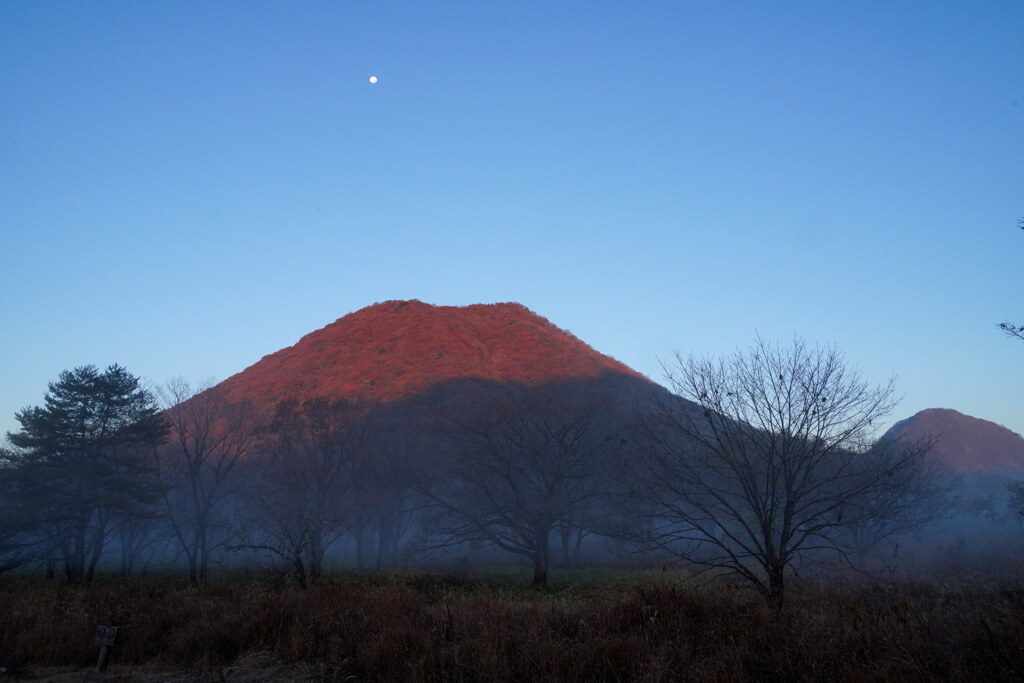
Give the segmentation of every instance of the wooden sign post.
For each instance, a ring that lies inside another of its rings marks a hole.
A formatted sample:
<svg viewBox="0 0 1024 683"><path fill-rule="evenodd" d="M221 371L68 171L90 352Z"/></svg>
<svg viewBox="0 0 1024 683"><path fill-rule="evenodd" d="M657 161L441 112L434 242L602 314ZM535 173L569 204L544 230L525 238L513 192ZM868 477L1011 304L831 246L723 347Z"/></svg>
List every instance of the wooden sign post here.
<svg viewBox="0 0 1024 683"><path fill-rule="evenodd" d="M102 625L97 627L94 639L94 644L100 647L99 657L96 668L98 672L103 672L109 663L110 653L115 641L118 629L116 626L104 626Z"/></svg>

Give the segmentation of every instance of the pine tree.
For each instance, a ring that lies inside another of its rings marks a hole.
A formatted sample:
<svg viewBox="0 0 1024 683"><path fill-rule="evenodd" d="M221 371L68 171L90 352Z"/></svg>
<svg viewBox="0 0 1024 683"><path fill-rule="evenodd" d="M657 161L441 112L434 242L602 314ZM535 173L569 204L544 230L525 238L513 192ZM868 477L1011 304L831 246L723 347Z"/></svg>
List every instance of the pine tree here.
<svg viewBox="0 0 1024 683"><path fill-rule="evenodd" d="M150 393L140 387L139 379L117 364L102 372L90 365L62 372L57 382L50 383L43 407L26 408L15 415L22 429L7 436L17 450L11 458L14 474L20 484L22 513L35 520L51 552L62 562L68 583L90 582L107 540L120 520L144 515L160 493L151 464L152 449L164 440L169 430Z"/></svg>

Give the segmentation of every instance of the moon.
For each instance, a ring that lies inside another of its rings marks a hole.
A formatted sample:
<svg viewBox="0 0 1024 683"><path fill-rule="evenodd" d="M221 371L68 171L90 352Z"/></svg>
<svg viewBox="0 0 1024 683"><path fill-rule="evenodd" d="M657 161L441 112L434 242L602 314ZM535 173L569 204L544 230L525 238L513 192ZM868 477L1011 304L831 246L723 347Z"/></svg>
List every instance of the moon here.
<svg viewBox="0 0 1024 683"><path fill-rule="evenodd" d="M369 78L369 82L372 84L374 84L378 82L378 78L375 76L370 76Z"/></svg>

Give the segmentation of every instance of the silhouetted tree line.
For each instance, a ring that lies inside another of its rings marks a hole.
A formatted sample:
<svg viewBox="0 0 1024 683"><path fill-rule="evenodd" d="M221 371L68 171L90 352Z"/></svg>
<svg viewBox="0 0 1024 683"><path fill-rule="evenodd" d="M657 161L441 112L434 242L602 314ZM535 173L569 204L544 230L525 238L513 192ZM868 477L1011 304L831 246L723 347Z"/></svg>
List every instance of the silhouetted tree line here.
<svg viewBox="0 0 1024 683"><path fill-rule="evenodd" d="M623 552L640 552L746 578L774 603L781 605L785 575L826 554L857 559L885 539L943 515L949 498L948 479L926 458L927 444L872 443L870 426L894 406L891 383L875 388L862 381L834 350L757 344L750 352L720 361L680 357L668 374L673 393L631 377L612 375L532 386L475 380L450 381L412 399L379 405L321 398L282 401L267 415L227 400L217 387L175 380L151 393L121 366L76 368L49 385L43 406L20 411L0 468L0 571L29 565L62 572L70 583L91 581L100 562L116 560L121 574L158 564L184 567L192 584L204 583L213 566L270 561L303 586L321 575L333 549L344 545L357 568L379 570L435 557L451 559L486 548L519 556L532 565L534 584L544 586L552 563L577 564L588 536Z"/></svg>
<svg viewBox="0 0 1024 683"><path fill-rule="evenodd" d="M122 534L128 541L122 552L130 552L135 536L128 527L151 515L161 487L153 465L152 450L166 438L169 429L150 394L141 388L138 379L116 364L101 373L94 365L63 372L58 381L50 384L43 407L26 408L15 415L22 430L8 435L12 448L5 452L2 481L6 516L1 541L9 550L7 566L42 558L50 574L58 564L70 583L90 582L112 536Z"/></svg>

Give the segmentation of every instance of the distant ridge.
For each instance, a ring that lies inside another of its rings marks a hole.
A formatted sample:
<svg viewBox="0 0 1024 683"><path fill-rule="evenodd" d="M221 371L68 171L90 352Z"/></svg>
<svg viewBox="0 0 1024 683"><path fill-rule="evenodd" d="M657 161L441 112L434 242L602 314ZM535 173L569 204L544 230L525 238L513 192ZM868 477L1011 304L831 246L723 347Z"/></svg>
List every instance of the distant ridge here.
<svg viewBox="0 0 1024 683"><path fill-rule="evenodd" d="M1000 472L1012 470L1024 471L1024 437L996 423L966 415L951 409L934 408L924 410L907 419L897 422L883 435L883 439L899 438L920 439L930 436L935 439L933 453L957 472Z"/></svg>
<svg viewBox="0 0 1024 683"><path fill-rule="evenodd" d="M247 401L262 409L286 398L324 397L387 402L409 397L445 381L469 378L534 385L568 379L589 379L609 374L627 377L648 385L653 383L624 364L598 352L569 333L518 303L477 304L463 307L430 305L417 300L384 302L365 307L301 338L297 343L269 355L219 385L229 403Z"/></svg>

